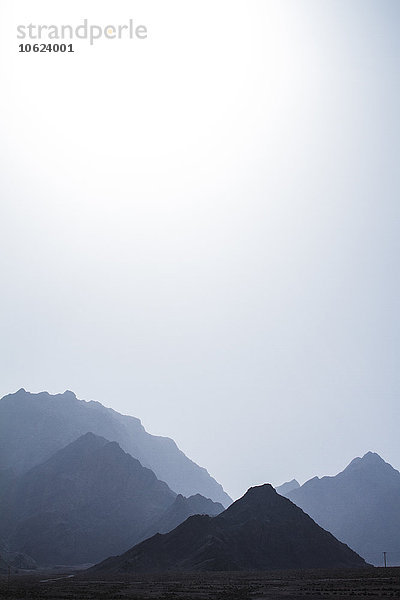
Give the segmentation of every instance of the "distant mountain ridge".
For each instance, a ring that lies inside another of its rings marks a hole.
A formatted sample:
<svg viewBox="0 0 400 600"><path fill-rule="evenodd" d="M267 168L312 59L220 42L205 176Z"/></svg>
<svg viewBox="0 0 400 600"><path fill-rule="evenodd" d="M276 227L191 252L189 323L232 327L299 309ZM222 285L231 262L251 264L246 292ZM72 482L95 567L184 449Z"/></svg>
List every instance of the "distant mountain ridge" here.
<svg viewBox="0 0 400 600"><path fill-rule="evenodd" d="M121 414L97 402L78 400L73 392L67 391L62 394L52 395L46 392L32 394L21 389L16 393L7 395L0 400L0 469L12 469L17 473L22 473L45 461L54 453L88 432L92 432L108 440L117 442L121 448L139 460L142 465L152 470L160 480L165 481L173 491L188 497L198 493L227 507L232 501L218 482L210 476L208 472L185 456L172 439L153 435L146 432L139 419Z"/></svg>
<svg viewBox="0 0 400 600"><path fill-rule="evenodd" d="M342 472L332 477L313 478L298 488L283 494L313 518L317 523L354 549L369 562L376 565L382 565L382 553L387 550L389 565L400 565L400 473L375 453L369 452L361 458L355 458Z"/></svg>
<svg viewBox="0 0 400 600"><path fill-rule="evenodd" d="M291 481L286 482L279 486L275 488L277 492L281 495L285 495L291 491L300 487L300 485L296 479L292 479Z"/></svg>
<svg viewBox="0 0 400 600"><path fill-rule="evenodd" d="M51 458L18 477L9 487L0 504L0 536L7 541L10 548L31 556L42 565L93 563L115 553L119 553L145 538L148 528L153 533L160 530L168 531L169 525L166 521L177 500L176 494L150 470L142 466L139 461L123 451L116 442L112 442L88 432L55 454ZM183 514L174 512L175 520L172 527L181 522L198 507L213 514L223 509L221 505L198 495L197 503L180 496L180 503L185 509Z"/></svg>
<svg viewBox="0 0 400 600"><path fill-rule="evenodd" d="M320 527L307 515L287 499L277 494L272 486L264 485L249 489L247 493L219 515L214 517L196 515L191 517L172 531L164 535L158 534L134 547L122 555L110 558L95 566L91 571L117 574L130 573L174 571L218 571L350 567L366 566L365 561L349 548Z"/></svg>

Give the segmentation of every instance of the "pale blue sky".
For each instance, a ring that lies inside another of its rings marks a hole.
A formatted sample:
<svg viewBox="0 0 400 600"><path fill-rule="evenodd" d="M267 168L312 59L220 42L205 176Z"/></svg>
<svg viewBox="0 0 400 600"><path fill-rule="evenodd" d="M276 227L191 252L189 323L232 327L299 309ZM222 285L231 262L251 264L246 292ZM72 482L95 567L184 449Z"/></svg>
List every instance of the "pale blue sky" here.
<svg viewBox="0 0 400 600"><path fill-rule="evenodd" d="M336 473L355 457L373 449L399 469L400 380L399 281L400 210L399 199L399 47L400 3L396 0L237 0L109 2L97 1L3 0L0 10L0 70L3 92L0 102L0 274L0 395L19 389L75 392L80 398L97 400L122 412L139 417L150 432L172 436L189 456L207 468L235 498L253 484ZM98 24L123 23L132 17L150 29L146 42L102 41L91 47L81 40L73 55L18 54L15 26L31 22L79 24L84 17Z"/></svg>

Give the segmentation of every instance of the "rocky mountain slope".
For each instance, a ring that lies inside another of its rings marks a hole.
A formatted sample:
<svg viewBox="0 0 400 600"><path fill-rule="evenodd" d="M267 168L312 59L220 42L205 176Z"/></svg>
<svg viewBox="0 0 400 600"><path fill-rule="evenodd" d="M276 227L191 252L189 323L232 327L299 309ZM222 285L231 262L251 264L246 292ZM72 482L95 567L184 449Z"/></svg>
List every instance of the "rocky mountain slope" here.
<svg viewBox="0 0 400 600"><path fill-rule="evenodd" d="M218 514L224 507L199 495L188 499L178 496L163 482L157 479L154 473L121 449L116 442L112 442L88 432L55 454L49 459L13 480L7 479L8 483L0 500L0 535L12 550L32 556L40 565L69 564L78 564L98 561L114 553L119 553L158 531L167 531L195 512Z"/></svg>
<svg viewBox="0 0 400 600"><path fill-rule="evenodd" d="M120 552L130 546L132 540L138 540L147 527L173 504L176 496L164 482L158 480L154 473L122 450L116 442L110 442L91 433L87 433L42 464L35 467L15 480L2 502L0 520L0 533L3 539L7 539L10 547L33 557L41 564L74 564L98 561L113 552Z"/></svg>
<svg viewBox="0 0 400 600"><path fill-rule="evenodd" d="M365 561L349 548L320 527L300 509L287 499L280 496L269 484L249 489L245 495L217 517L201 516L192 516L172 531L164 535L159 534L139 544L120 556L110 558L93 568L94 572L122 573L133 572L182 571L222 571L346 567L356 567L365 566Z"/></svg>

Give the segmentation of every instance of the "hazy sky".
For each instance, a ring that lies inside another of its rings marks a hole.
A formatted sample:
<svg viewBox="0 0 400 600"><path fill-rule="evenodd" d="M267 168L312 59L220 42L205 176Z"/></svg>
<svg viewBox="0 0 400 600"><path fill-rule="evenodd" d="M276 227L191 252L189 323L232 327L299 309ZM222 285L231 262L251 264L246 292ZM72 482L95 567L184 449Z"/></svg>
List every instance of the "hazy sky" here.
<svg viewBox="0 0 400 600"><path fill-rule="evenodd" d="M0 6L0 274L0 396L18 390L60 392L71 388L81 399L92 399L140 418L149 432L173 437L188 456L207 468L235 498L251 485L337 473L354 457L372 449L400 468L400 358L399 49L400 4L399 0L116 0L2 0ZM92 46L80 39L73 54L18 53L17 24L81 24L84 19L101 26L133 22L148 26L147 40L101 40Z"/></svg>

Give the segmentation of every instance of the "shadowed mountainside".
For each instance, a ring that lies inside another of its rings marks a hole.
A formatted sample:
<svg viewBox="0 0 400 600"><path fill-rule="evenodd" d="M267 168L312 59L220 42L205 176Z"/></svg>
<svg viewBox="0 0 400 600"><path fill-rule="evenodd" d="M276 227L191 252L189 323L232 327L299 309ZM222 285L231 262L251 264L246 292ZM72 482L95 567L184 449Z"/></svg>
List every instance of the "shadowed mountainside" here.
<svg viewBox="0 0 400 600"><path fill-rule="evenodd" d="M138 540L154 519L158 520L165 510L173 504L176 496L164 482L158 480L152 471L146 468L120 448L116 442L110 442L91 433L87 433L42 464L35 467L15 480L3 498L0 520L0 533L12 548L34 557L40 564L74 564L97 561L113 552L120 552L129 547L133 539Z"/></svg>
<svg viewBox="0 0 400 600"><path fill-rule="evenodd" d="M46 392L31 394L22 389L14 394L7 395L0 400L0 469L13 469L16 474L25 472L34 466L42 463L59 450L89 431L108 440L117 442L121 448L140 461L142 465L152 470L160 480L165 481L174 492L189 496L198 493L228 507L232 500L206 470L192 461L180 450L172 439L151 435L146 432L139 419L121 414L96 402L89 402L78 400L73 392L67 391L63 394L51 395Z"/></svg>
<svg viewBox="0 0 400 600"><path fill-rule="evenodd" d="M168 531L196 512L218 514L224 507L199 495L187 499L172 492L164 482L158 480L154 473L122 450L117 443L88 433L55 454L47 461L10 482L3 494L0 504L0 534L13 550L31 555L41 564L75 564L99 561L112 553L121 552L158 531Z"/></svg>
<svg viewBox="0 0 400 600"><path fill-rule="evenodd" d="M300 509L287 499L277 494L270 484L248 489L247 493L221 514L213 518L206 516L192 516L172 531L164 535L159 534L139 544L121 556L112 557L92 568L90 572L113 573L126 573L166 571L220 571L350 567L366 566L365 561L349 548L320 527Z"/></svg>

